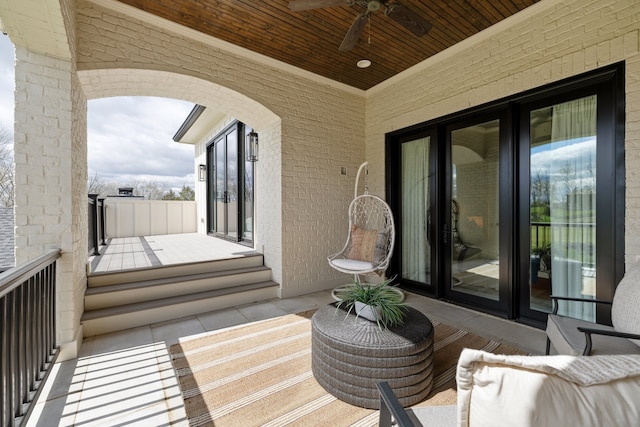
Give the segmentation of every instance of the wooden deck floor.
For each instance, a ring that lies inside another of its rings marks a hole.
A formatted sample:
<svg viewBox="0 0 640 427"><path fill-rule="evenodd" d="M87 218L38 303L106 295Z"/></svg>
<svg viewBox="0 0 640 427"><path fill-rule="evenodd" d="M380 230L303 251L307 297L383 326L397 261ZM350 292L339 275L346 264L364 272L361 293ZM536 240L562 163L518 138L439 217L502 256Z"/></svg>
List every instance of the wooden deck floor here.
<svg viewBox="0 0 640 427"><path fill-rule="evenodd" d="M194 262L236 258L256 253L252 248L198 233L164 235L118 238L109 239L108 245L100 249L101 255L90 257L91 272L108 272Z"/></svg>

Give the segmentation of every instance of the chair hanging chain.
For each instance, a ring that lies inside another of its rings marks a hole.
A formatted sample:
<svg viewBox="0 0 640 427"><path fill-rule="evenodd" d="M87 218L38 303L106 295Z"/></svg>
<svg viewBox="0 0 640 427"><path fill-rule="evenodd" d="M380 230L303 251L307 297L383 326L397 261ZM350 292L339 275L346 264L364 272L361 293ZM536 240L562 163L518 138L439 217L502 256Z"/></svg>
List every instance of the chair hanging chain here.
<svg viewBox="0 0 640 427"><path fill-rule="evenodd" d="M368 168L365 168L365 179L364 194L367 195L369 194L368 187Z"/></svg>

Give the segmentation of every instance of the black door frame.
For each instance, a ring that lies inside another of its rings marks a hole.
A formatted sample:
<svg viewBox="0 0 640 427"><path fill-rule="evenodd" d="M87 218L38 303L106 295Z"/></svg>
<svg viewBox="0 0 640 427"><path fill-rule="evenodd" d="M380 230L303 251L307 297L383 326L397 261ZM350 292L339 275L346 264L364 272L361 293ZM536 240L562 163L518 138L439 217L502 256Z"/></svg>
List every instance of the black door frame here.
<svg viewBox="0 0 640 427"><path fill-rule="evenodd" d="M612 301L615 288L624 274L624 207L625 199L624 128L624 63L595 71L564 85L560 94L552 88L530 97L519 99L520 126L516 149L523 154L517 157L520 188L529 187L529 154L530 146L529 123L529 113L533 110L592 95L597 95L597 135L596 170L598 175L612 176L610 180L596 179L596 242L597 247L596 262L597 277L596 298L607 301ZM518 293L519 315L529 320L534 325L546 323L547 314L531 309L529 295L522 287ZM520 228L518 235L529 235L527 227L529 223L529 193L518 195L518 221ZM610 306L599 303L596 307L596 319L598 323L611 324ZM530 242L523 239L519 241L519 265L523 266L529 263L529 254ZM521 268L517 276L520 283L528 282L529 271ZM599 224L615 224L610 227L597 226ZM613 255L609 256L599 256L603 253Z"/></svg>
<svg viewBox="0 0 640 427"><path fill-rule="evenodd" d="M507 194L510 203L500 203L500 248L509 248L504 261L500 258L501 272L501 299L509 305L496 307L465 298L454 298L457 304L540 327L546 322L546 313L523 310L522 287L515 284L529 281L529 241L525 242L517 236L526 235L529 228L529 181L528 156L520 155L525 149L528 154L528 141L523 139L522 130L523 110L538 102L553 103L581 92L598 90L598 139L606 139L606 144L598 144L598 170L612 179L597 181L598 224L611 224L611 228L598 227L597 236L598 248L596 266L598 272L597 298L611 300L616 286L624 274L624 205L625 201L624 118L625 106L624 63L618 63L501 100L388 133L385 137L386 172L386 197L395 214L397 230L401 230L400 164L400 143L417 139L422 135L432 135L430 152L437 161L431 165L431 206L437 207L432 214L431 236L442 235L442 229L436 229L436 225L450 220L450 214L442 195L451 182L446 182L448 147L447 137L449 126L504 111L506 123L501 139L500 172L507 175L500 179L501 200ZM453 300L445 291L447 273L445 269L447 249L441 239L435 239L436 244L432 246L432 283L424 284L400 280L401 287L432 297ZM399 237L387 276L401 275L401 236ZM610 324L610 311L605 307L597 310L597 322ZM527 162L523 165L522 157L527 157Z"/></svg>
<svg viewBox="0 0 640 427"><path fill-rule="evenodd" d="M451 223L452 173L451 133L456 130L499 119L499 158L498 169L499 176L498 187L499 209L499 297L498 301L479 297L451 289L452 265L449 258L452 251L452 239L448 238L441 243L443 248L440 267L443 274L440 281L443 285L442 293L444 298L464 305L475 306L484 311L504 317L513 318L511 282L509 274L511 270L509 266L513 264L511 231L513 227L513 209L512 198L508 196L514 192L514 185L512 180L502 178L512 176L512 165L511 144L509 144L510 127L507 105L495 105L492 109L458 118L442 125L445 130L445 155L441 158L442 164L440 169L444 173L440 180L445 184L441 191L441 201L440 205L446 229L441 230L440 235L449 237L452 227Z"/></svg>
<svg viewBox="0 0 640 427"><path fill-rule="evenodd" d="M206 202L207 216L207 234L227 240L246 245L253 245L253 231L256 219L252 225L252 233L250 238L247 238L245 231L246 225L244 220L246 216L245 196L246 174L246 143L245 145L246 134L252 129L243 123L236 120L227 126L207 143L206 150L207 165L206 192L207 204ZM237 189L238 207L236 216L237 226L237 237L232 237L216 229L216 193L217 189L216 182L216 161L215 148L216 144L223 142L227 145L227 137L235 131L236 132L237 162ZM256 190L253 181L248 184L253 187L252 191Z"/></svg>

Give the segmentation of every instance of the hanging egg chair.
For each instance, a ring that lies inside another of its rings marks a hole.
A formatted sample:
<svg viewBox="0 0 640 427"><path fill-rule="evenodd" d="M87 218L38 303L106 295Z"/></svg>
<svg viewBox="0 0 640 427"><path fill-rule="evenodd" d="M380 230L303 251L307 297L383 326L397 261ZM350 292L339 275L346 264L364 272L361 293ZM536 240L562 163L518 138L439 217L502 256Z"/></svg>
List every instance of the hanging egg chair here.
<svg viewBox="0 0 640 427"><path fill-rule="evenodd" d="M354 275L356 283L360 281L360 275L374 275L383 276L389 264L393 251L395 240L395 226L392 211L388 204L378 196L368 194L367 173L365 173L365 194L357 196L357 191L360 174L367 165L367 161L360 166L357 176L354 193L354 198L349 207L349 226L347 240L342 250L329 256L328 261L331 267L341 272Z"/></svg>

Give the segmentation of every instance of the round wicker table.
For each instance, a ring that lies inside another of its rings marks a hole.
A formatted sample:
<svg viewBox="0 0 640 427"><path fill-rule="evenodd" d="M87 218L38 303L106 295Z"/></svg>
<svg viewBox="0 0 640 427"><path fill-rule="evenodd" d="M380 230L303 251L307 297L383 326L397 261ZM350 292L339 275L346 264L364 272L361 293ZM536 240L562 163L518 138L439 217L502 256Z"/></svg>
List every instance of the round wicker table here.
<svg viewBox="0 0 640 427"><path fill-rule="evenodd" d="M418 311L409 306L404 325L387 329L380 329L376 323L355 316L330 304L318 310L312 318L312 371L317 381L331 394L341 400L360 407L379 409L380 403L379 393L376 384L381 381L388 382L402 405L407 406L417 403L425 399L432 389L433 369L432 361L433 349L433 327L428 318Z"/></svg>

